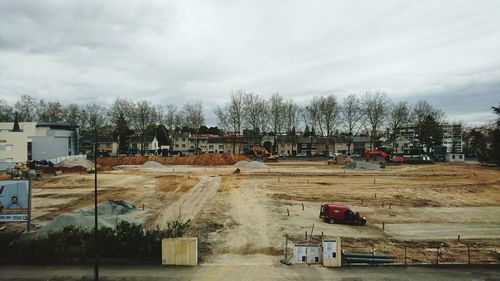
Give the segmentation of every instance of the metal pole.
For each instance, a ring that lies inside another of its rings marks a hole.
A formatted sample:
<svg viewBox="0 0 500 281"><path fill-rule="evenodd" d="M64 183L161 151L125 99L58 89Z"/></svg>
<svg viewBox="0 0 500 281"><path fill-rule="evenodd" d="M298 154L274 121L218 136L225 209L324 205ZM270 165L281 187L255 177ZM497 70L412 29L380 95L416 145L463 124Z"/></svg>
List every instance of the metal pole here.
<svg viewBox="0 0 500 281"><path fill-rule="evenodd" d="M94 211L95 213L94 218L95 222L94 237L95 259L94 272L95 280L99 280L99 275L98 242L98 209L97 204L98 206L97 179L97 168L98 146L98 137L97 126L95 129L95 140L94 163L94 174L95 178L94 193Z"/></svg>
<svg viewBox="0 0 500 281"><path fill-rule="evenodd" d="M285 234L285 264L288 263L288 258L287 254L288 246L288 236L289 235Z"/></svg>
<svg viewBox="0 0 500 281"><path fill-rule="evenodd" d="M28 172L28 184L29 182L28 191L28 209L27 228L27 232L29 233L31 229L31 215L32 205L31 207L32 199L31 201L32 193L32 181L31 176Z"/></svg>

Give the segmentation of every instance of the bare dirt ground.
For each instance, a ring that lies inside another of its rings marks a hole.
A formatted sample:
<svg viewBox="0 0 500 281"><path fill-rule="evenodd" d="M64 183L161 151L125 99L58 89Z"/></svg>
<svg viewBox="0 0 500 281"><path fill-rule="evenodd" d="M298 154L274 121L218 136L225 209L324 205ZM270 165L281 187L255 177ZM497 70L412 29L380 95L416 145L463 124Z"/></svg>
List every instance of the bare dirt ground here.
<svg viewBox="0 0 500 281"><path fill-rule="evenodd" d="M321 234L327 237L342 236L344 249L365 252L373 250L392 254L399 262L404 263L404 248L407 247L407 262L412 263L432 263L436 257L436 244L442 243L440 258L446 262L464 262L464 252L469 244L474 262L500 262L500 170L472 165L443 163L430 165L413 165L391 166L381 171L344 170L340 165L327 165L326 161L310 162L282 162L266 164L269 168L259 169L242 168L240 174L233 174L234 166L193 166L171 165L158 169L144 169L139 166L128 166L99 174L99 201L124 199L140 207L145 206L148 227L162 226L179 215L193 220L188 235L198 236L205 246L202 254L205 264L254 265L277 265L282 257L284 235L288 234L293 242L304 242L306 230L309 236L314 223L314 239L318 241ZM59 214L93 205L93 175L72 173L60 176L47 176L44 180L34 182L33 199L33 224L37 227L45 224ZM361 213L367 218L368 224L362 227L325 223L318 218L320 205L329 202L344 204ZM22 223L7 228L23 228Z"/></svg>

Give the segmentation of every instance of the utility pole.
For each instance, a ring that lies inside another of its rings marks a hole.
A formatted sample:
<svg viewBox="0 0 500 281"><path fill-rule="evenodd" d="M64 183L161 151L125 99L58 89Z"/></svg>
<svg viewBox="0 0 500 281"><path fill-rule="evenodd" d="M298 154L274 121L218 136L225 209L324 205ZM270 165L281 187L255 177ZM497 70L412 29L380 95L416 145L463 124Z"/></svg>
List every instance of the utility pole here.
<svg viewBox="0 0 500 281"><path fill-rule="evenodd" d="M97 203L98 205L97 180L97 168L98 146L98 133L97 126L96 124L95 131L95 139L94 162L94 174L95 178L94 193L94 218L95 222L94 237L94 247L95 257L94 274L95 280L99 280L99 272L98 249L98 208Z"/></svg>

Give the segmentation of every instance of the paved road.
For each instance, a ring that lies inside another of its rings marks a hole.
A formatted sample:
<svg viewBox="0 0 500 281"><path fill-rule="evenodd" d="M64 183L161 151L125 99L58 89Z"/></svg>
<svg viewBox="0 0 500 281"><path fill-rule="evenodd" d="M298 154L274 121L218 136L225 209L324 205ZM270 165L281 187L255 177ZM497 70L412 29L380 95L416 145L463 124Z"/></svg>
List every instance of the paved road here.
<svg viewBox="0 0 500 281"><path fill-rule="evenodd" d="M347 267L336 269L317 266L259 266L249 264L232 266L220 265L203 265L195 267L167 267L152 265L115 265L100 266L100 280L224 280L340 280L345 281L382 280L418 280L425 281L436 280L449 281L466 280L482 280L487 281L500 280L500 271L497 267L487 266L443 266L439 267L425 266L414 266L410 267L398 266L365 266ZM0 280L18 281L37 280L93 280L93 266L0 266Z"/></svg>

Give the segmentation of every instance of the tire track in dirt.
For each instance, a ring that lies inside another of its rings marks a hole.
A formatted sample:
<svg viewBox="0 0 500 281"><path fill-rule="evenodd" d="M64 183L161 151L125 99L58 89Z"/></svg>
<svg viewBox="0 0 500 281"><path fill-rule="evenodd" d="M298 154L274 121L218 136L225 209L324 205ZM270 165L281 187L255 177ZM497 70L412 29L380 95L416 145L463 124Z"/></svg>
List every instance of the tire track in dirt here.
<svg viewBox="0 0 500 281"><path fill-rule="evenodd" d="M159 214L154 224L159 226L161 228L166 228L168 222L180 218L185 221L189 219L193 220L205 205L216 193L220 187L221 183L220 177L201 176L198 183L186 192L177 200L166 206Z"/></svg>

